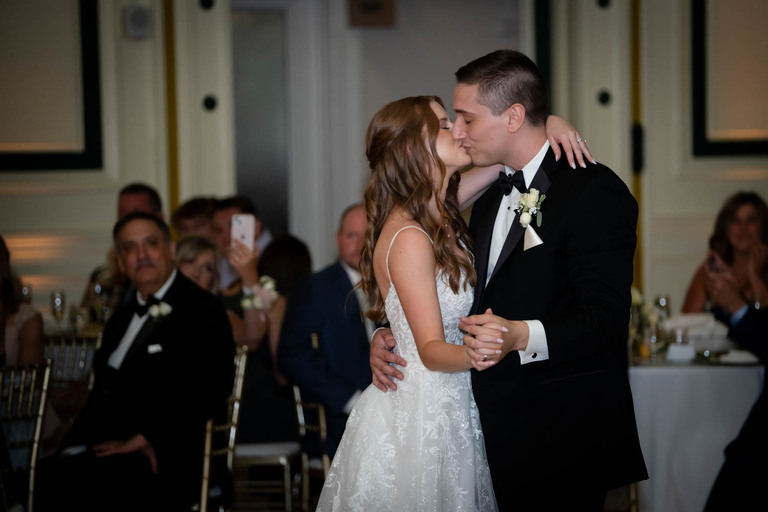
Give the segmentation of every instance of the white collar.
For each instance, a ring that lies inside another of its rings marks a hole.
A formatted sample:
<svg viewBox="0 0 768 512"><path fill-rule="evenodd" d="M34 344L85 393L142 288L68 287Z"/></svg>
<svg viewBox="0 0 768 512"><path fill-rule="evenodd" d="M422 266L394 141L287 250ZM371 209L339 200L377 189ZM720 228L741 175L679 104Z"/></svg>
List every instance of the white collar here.
<svg viewBox="0 0 768 512"><path fill-rule="evenodd" d="M522 169L523 175L525 182L526 188L530 188L531 183L543 160L550 146L548 139L539 151ZM510 175L514 170L505 165L505 171Z"/></svg>
<svg viewBox="0 0 768 512"><path fill-rule="evenodd" d="M172 284L177 274L177 270L175 268L172 273L166 281L156 293L152 294L157 300L162 300L164 296ZM142 306L146 304L146 300L142 299L140 292L137 289L136 294L137 302Z"/></svg>
<svg viewBox="0 0 768 512"><path fill-rule="evenodd" d="M345 271L349 278L353 286L354 286L361 280L361 276L360 272L354 269L342 260L339 258L339 262Z"/></svg>

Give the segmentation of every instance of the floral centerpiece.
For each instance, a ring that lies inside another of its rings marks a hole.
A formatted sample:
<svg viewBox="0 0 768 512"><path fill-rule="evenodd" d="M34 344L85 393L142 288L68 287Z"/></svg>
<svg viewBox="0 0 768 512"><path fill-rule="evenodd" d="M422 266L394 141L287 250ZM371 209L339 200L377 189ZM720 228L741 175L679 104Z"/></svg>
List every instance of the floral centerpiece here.
<svg viewBox="0 0 768 512"><path fill-rule="evenodd" d="M650 347L646 347L643 337L646 332L649 332L651 337L656 337L660 319L659 310L652 304L648 302L640 291L633 286L631 289L631 299L630 318L628 336L628 342L633 353L645 357L650 357ZM656 339L657 344L661 341Z"/></svg>

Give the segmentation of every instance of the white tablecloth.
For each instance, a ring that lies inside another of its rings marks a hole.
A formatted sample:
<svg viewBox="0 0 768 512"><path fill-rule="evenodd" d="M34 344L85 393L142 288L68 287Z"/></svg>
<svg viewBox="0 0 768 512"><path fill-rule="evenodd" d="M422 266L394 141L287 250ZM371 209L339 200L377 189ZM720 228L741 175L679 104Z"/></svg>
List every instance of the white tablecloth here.
<svg viewBox="0 0 768 512"><path fill-rule="evenodd" d="M639 509L643 512L701 512L724 459L723 450L728 443L735 438L762 388L763 366L720 366L657 364L630 367L630 377L640 439L650 478L638 485Z"/></svg>

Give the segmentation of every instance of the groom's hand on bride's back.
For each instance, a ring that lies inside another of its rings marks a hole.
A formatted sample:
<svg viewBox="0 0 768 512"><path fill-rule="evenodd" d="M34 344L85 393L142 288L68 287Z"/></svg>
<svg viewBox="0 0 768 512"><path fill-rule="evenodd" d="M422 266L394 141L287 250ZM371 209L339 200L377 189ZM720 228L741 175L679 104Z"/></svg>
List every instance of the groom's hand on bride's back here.
<svg viewBox="0 0 768 512"><path fill-rule="evenodd" d="M404 367L407 365L406 361L401 357L392 352L396 342L390 328L380 328L374 334L371 341L370 358L369 360L372 372L372 382L376 387L385 392L389 389L395 391L397 387L395 379L402 380L404 376L396 367L391 365L391 363Z"/></svg>

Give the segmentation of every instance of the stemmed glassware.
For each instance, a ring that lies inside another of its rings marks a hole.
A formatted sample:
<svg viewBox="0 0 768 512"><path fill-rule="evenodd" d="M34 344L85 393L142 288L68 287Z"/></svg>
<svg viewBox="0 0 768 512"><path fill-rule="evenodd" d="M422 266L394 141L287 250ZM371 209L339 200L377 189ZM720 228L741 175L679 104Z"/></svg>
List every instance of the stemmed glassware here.
<svg viewBox="0 0 768 512"><path fill-rule="evenodd" d="M66 299L64 290L53 290L51 293L51 313L53 317L54 317L59 327L64 316L66 304Z"/></svg>

